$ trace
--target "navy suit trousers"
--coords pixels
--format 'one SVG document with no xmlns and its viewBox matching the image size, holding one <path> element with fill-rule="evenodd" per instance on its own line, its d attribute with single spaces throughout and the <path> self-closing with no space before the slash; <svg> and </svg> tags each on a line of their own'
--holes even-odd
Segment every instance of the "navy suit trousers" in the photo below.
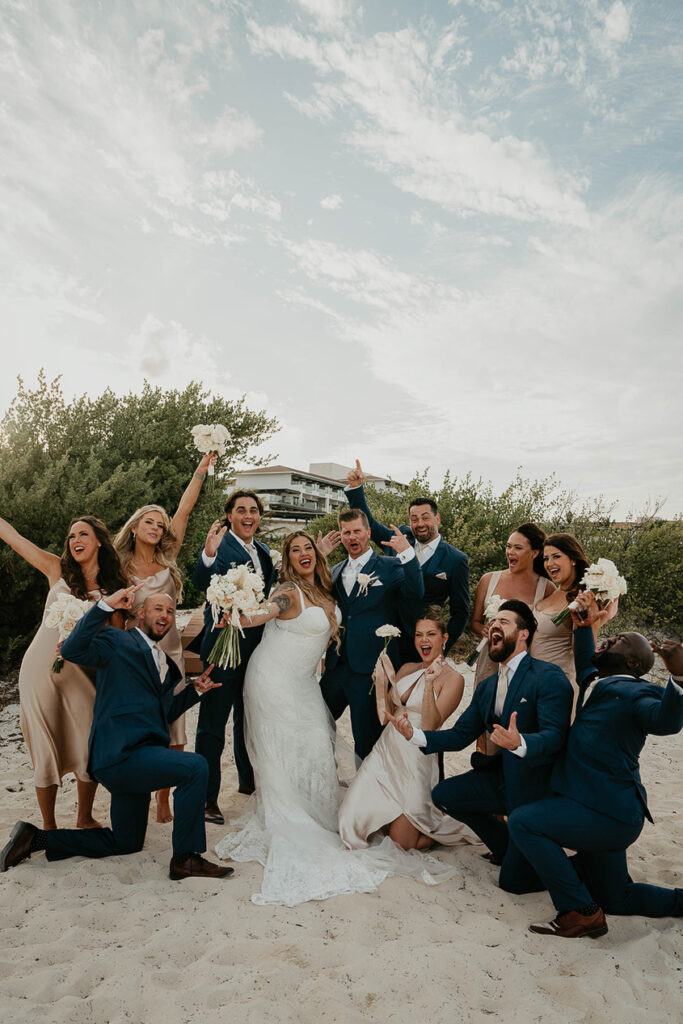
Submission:
<svg viewBox="0 0 683 1024">
<path fill-rule="evenodd" d="M 558 913 L 580 909 L 596 901 L 605 912 L 618 915 L 637 915 L 650 917 L 683 916 L 683 890 L 633 883 L 628 872 L 625 849 L 636 840 L 642 829 L 642 822 L 631 824 L 619 821 L 566 797 L 557 796 L 520 807 L 510 814 L 509 825 L 511 837 L 531 862 L 548 890 Z M 578 855 L 569 860 L 562 847 L 578 850 Z"/>
<path fill-rule="evenodd" d="M 382 727 L 377 715 L 375 695 L 371 677 L 365 674 L 354 673 L 343 659 L 333 668 L 326 671 L 321 683 L 322 696 L 336 721 L 348 705 L 350 713 L 355 753 L 362 760 L 369 754 L 382 731 Z"/>
<path fill-rule="evenodd" d="M 233 745 L 239 785 L 248 788 L 254 788 L 254 776 L 244 739 L 244 718 L 243 687 L 247 664 L 246 658 L 237 669 L 230 672 L 227 678 L 215 677 L 223 684 L 218 688 L 209 691 L 203 696 L 200 704 L 195 745 L 195 751 L 206 759 L 209 767 L 209 776 L 207 790 L 207 802 L 217 802 L 221 785 L 221 759 L 225 744 L 225 731 L 231 709 L 233 713 Z"/>
<path fill-rule="evenodd" d="M 503 774 L 496 766 L 488 769 L 473 770 L 440 782 L 432 791 L 432 800 L 440 810 L 468 826 L 485 844 L 500 863 L 499 887 L 514 894 L 542 891 L 544 886 L 529 862 L 511 840 L 506 823 L 499 818 L 509 813 Z"/>
<path fill-rule="evenodd" d="M 188 853 L 203 853 L 206 849 L 204 815 L 208 770 L 206 761 L 199 755 L 158 746 L 148 746 L 134 751 L 122 762 L 98 771 L 97 779 L 111 794 L 110 818 L 111 828 L 87 829 L 57 829 L 46 833 L 46 854 L 48 861 L 77 856 L 96 858 L 137 852 L 142 849 L 146 833 L 151 792 L 174 786 L 173 856 L 177 858 Z"/>
</svg>

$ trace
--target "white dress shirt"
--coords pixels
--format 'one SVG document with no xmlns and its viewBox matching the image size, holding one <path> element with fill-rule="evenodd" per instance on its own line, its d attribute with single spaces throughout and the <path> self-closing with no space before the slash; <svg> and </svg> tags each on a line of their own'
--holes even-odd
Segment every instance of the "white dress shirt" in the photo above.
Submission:
<svg viewBox="0 0 683 1024">
<path fill-rule="evenodd" d="M 436 537 L 432 540 L 425 544 L 423 544 L 416 539 L 415 546 L 415 550 L 418 561 L 421 566 L 433 556 L 441 540 L 441 535 L 437 533 Z"/>
</svg>

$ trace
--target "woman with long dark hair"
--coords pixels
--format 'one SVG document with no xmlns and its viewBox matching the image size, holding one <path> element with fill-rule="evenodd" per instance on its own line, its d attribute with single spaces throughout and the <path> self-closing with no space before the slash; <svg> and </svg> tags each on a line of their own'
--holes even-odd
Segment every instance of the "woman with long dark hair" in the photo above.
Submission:
<svg viewBox="0 0 683 1024">
<path fill-rule="evenodd" d="M 49 586 L 42 622 L 22 661 L 19 678 L 21 728 L 34 768 L 34 782 L 44 830 L 56 829 L 55 809 L 57 792 L 64 775 L 72 772 L 76 775 L 78 795 L 77 828 L 100 827 L 91 815 L 97 783 L 91 780 L 86 771 L 88 741 L 92 720 L 95 693 L 93 673 L 65 660 L 59 673 L 53 671 L 59 639 L 57 629 L 46 626 L 47 612 L 61 594 L 70 594 L 91 604 L 127 585 L 109 532 L 102 520 L 86 514 L 70 524 L 61 558 L 29 541 L 4 520 L 0 518 L 0 537 L 31 565 L 46 576 Z M 116 625 L 123 626 L 121 616 Z"/>
</svg>

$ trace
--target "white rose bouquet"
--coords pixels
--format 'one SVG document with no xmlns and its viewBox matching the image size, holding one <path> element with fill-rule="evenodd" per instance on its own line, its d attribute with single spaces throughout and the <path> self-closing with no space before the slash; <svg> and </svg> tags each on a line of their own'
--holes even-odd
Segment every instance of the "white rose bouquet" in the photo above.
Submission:
<svg viewBox="0 0 683 1024">
<path fill-rule="evenodd" d="M 498 595 L 493 595 L 486 603 L 484 611 L 484 616 L 488 622 L 492 621 L 498 613 L 502 604 L 509 599 Z M 487 637 L 483 637 L 475 650 L 466 660 L 466 664 L 471 667 L 475 665 L 481 652 L 488 642 Z"/>
<path fill-rule="evenodd" d="M 239 666 L 241 659 L 239 645 L 239 637 L 244 635 L 240 620 L 241 614 L 249 617 L 264 608 L 264 581 L 259 574 L 242 564 L 231 568 L 225 574 L 213 576 L 205 594 L 212 611 L 214 627 L 226 616 L 229 620 L 227 625 L 221 629 L 219 636 L 209 656 L 209 661 L 222 668 Z"/>
<path fill-rule="evenodd" d="M 384 651 L 386 651 L 391 640 L 401 636 L 401 629 L 390 624 L 385 624 L 375 629 L 375 635 L 384 640 Z"/>
<path fill-rule="evenodd" d="M 231 436 L 226 427 L 221 424 L 198 424 L 191 429 L 195 449 L 203 455 L 214 451 L 219 456 L 225 455 Z M 208 468 L 208 476 L 214 476 L 214 467 L 211 463 Z"/>
<path fill-rule="evenodd" d="M 45 617 L 45 624 L 47 628 L 57 629 L 60 644 L 70 635 L 78 621 L 83 617 L 90 607 L 90 602 L 76 598 L 73 594 L 61 593 L 50 606 Z M 58 652 L 52 667 L 52 671 L 58 674 L 61 670 L 63 665 L 63 659 Z"/>
<path fill-rule="evenodd" d="M 627 581 L 620 575 L 616 566 L 610 559 L 599 558 L 597 562 L 587 568 L 581 581 L 582 588 L 595 594 L 598 606 L 602 609 L 620 596 L 627 593 Z M 579 608 L 578 602 L 572 601 L 552 619 L 553 625 L 559 625 L 567 619 L 571 613 Z"/>
</svg>

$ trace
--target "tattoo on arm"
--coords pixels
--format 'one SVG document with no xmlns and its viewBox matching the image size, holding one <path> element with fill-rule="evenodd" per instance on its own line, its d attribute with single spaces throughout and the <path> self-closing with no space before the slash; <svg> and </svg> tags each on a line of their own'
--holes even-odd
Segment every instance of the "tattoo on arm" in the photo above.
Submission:
<svg viewBox="0 0 683 1024">
<path fill-rule="evenodd" d="M 292 606 L 292 600 L 291 595 L 297 590 L 292 583 L 285 583 L 275 592 L 271 595 L 269 600 L 276 604 L 279 609 L 280 613 L 286 613 Z"/>
</svg>

